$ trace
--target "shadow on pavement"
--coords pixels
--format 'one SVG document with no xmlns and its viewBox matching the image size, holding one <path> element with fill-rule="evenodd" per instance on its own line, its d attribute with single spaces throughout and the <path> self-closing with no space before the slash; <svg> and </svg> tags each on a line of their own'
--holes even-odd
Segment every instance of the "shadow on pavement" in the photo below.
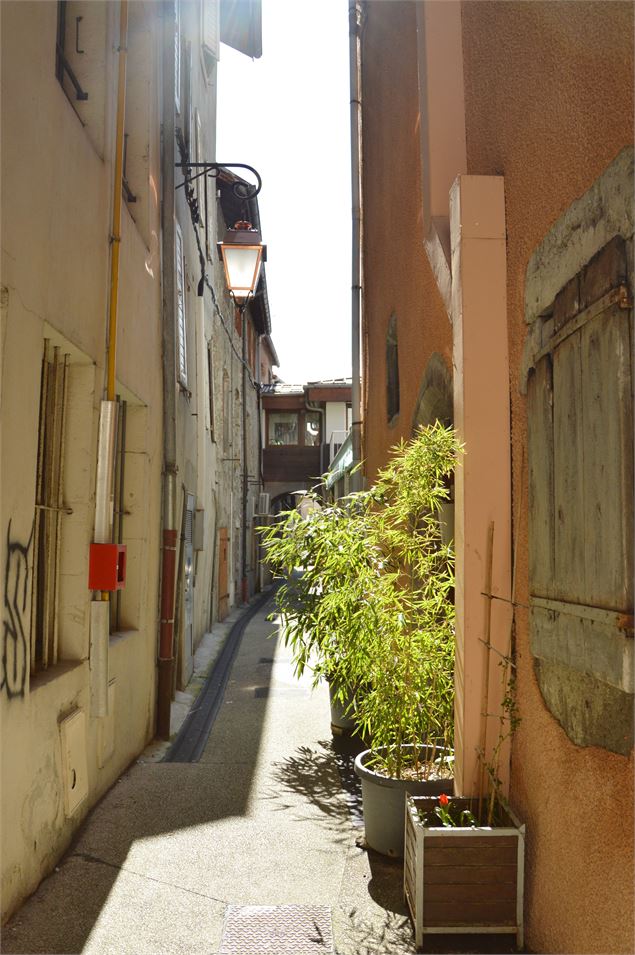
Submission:
<svg viewBox="0 0 635 955">
<path fill-rule="evenodd" d="M 71 955 L 83 952 L 112 892 L 135 894 L 151 890 L 144 916 L 152 933 L 152 922 L 165 925 L 164 913 L 177 906 L 192 908 L 191 919 L 205 920 L 211 907 L 226 904 L 195 883 L 197 867 L 188 872 L 182 865 L 182 858 L 176 850 L 157 857 L 155 837 L 171 833 L 175 845 L 192 847 L 191 851 L 209 855 L 212 866 L 215 846 L 203 843 L 200 828 L 214 821 L 246 815 L 267 712 L 272 660 L 278 643 L 275 624 L 267 623 L 265 628 L 246 633 L 225 691 L 226 702 L 221 708 L 199 763 L 145 762 L 141 757 L 121 776 L 89 814 L 75 836 L 70 848 L 54 870 L 2 929 L 1 952 L 8 953 Z M 157 938 L 157 950 L 182 951 L 176 939 L 174 949 L 167 937 Z M 258 693 L 253 692 L 254 671 L 259 682 Z"/>
</svg>

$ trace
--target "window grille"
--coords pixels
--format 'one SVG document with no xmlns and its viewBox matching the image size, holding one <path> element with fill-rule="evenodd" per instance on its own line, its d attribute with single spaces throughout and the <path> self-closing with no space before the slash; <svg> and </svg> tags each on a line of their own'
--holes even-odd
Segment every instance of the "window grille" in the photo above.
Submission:
<svg viewBox="0 0 635 955">
<path fill-rule="evenodd" d="M 67 397 L 68 354 L 61 355 L 59 347 L 50 348 L 50 341 L 45 340 L 41 376 L 36 486 L 31 638 L 31 672 L 35 673 L 55 664 L 58 658 L 58 616 L 59 572 L 62 514 L 66 511 L 63 504 L 64 440 Z"/>
</svg>

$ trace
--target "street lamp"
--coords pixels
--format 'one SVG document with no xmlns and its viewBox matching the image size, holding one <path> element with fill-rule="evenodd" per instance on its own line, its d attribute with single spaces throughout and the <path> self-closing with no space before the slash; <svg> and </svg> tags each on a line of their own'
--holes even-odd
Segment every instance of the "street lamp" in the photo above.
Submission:
<svg viewBox="0 0 635 955">
<path fill-rule="evenodd" d="M 217 178 L 223 170 L 234 168 L 247 169 L 255 176 L 257 183 L 239 181 L 232 184 L 233 193 L 243 204 L 243 217 L 227 230 L 223 241 L 218 243 L 219 258 L 223 262 L 225 277 L 229 293 L 240 309 L 244 310 L 249 300 L 255 293 L 262 264 L 266 259 L 266 246 L 262 242 L 261 234 L 248 219 L 248 202 L 260 193 L 262 184 L 261 177 L 253 167 L 240 163 L 221 163 L 213 162 L 193 163 L 184 162 L 175 164 L 184 171 L 185 179 L 176 188 L 185 187 L 189 202 L 193 197 L 192 182 L 202 176 Z M 199 288 L 199 295 L 202 295 L 203 274 Z"/>
<path fill-rule="evenodd" d="M 218 242 L 218 254 L 224 266 L 226 282 L 230 294 L 239 306 L 243 305 L 255 294 L 262 262 L 266 260 L 266 247 L 262 243 L 261 235 L 248 220 L 239 220 L 232 228 L 227 230 L 223 242 Z"/>
</svg>

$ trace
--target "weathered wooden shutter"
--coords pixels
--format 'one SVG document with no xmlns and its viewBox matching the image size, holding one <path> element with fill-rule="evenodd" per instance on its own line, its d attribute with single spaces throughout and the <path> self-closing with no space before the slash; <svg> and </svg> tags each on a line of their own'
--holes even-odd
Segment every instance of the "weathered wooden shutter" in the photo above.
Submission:
<svg viewBox="0 0 635 955">
<path fill-rule="evenodd" d="M 220 49 L 220 37 L 219 0 L 201 0 L 201 29 L 203 53 L 206 69 L 210 69 L 214 61 L 218 61 Z"/>
<path fill-rule="evenodd" d="M 628 753 L 633 745 L 633 436 L 632 303 L 626 281 L 625 241 L 616 237 L 557 296 L 552 314 L 543 320 L 543 348 L 536 356 L 528 386 L 529 540 L 531 623 L 531 646 L 543 698 L 572 740 L 580 745 L 599 745 L 616 752 Z"/>
<path fill-rule="evenodd" d="M 176 308 L 177 340 L 177 353 L 178 379 L 183 386 L 187 388 L 187 354 L 185 308 L 183 239 L 180 227 L 176 222 L 175 232 Z"/>
<path fill-rule="evenodd" d="M 262 54 L 262 0 L 223 0 L 220 12 L 220 36 L 222 42 L 250 57 L 259 58 Z"/>
</svg>

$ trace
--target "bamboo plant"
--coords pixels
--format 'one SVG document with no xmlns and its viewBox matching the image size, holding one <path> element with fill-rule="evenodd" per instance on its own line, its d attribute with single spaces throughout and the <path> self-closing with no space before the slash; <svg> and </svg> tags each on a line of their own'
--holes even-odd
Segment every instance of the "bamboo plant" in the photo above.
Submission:
<svg viewBox="0 0 635 955">
<path fill-rule="evenodd" d="M 276 595 L 286 641 L 292 649 L 298 675 L 311 666 L 315 682 L 326 676 L 344 699 L 349 689 L 356 690 L 355 713 L 363 733 L 370 742 L 375 770 L 400 779 L 408 774 L 423 778 L 433 773 L 453 744 L 453 555 L 450 544 L 443 545 L 438 515 L 442 502 L 449 497 L 449 482 L 459 449 L 454 431 L 437 423 L 419 431 L 413 440 L 393 448 L 390 463 L 380 472 L 373 487 L 332 504 L 324 504 L 302 521 L 296 511 L 286 513 L 281 524 L 263 530 L 267 558 L 278 575 L 297 569 Z"/>
</svg>

